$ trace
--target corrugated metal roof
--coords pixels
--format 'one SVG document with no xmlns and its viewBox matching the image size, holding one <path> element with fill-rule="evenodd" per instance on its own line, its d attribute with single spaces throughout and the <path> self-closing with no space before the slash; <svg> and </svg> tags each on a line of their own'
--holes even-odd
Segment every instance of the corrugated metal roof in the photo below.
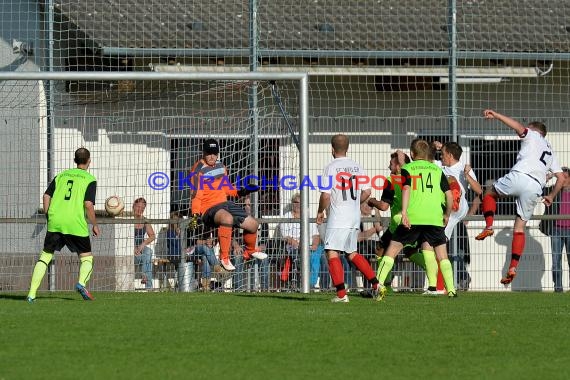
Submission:
<svg viewBox="0 0 570 380">
<path fill-rule="evenodd" d="M 258 0 L 257 24 L 260 36 L 259 47 L 264 49 L 382 51 L 444 51 L 448 49 L 447 0 Z M 144 48 L 236 49 L 249 47 L 248 27 L 249 19 L 248 0 L 56 0 L 56 9 L 101 47 Z M 570 52 L 570 1 L 564 0 L 537 1 L 533 0 L 463 0 L 457 2 L 457 35 L 458 49 L 466 51 L 535 52 Z"/>
</svg>

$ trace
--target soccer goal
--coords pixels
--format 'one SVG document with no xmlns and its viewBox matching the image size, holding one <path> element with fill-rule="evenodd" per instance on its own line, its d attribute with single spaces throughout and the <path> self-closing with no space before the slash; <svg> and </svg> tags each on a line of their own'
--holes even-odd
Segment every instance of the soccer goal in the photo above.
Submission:
<svg viewBox="0 0 570 380">
<path fill-rule="evenodd" d="M 132 205 L 135 199 L 143 197 L 148 204 L 144 214 L 157 236 L 152 244 L 153 288 L 176 287 L 177 275 L 168 260 L 168 248 L 165 238 L 173 213 L 188 216 L 189 201 L 188 170 L 201 155 L 203 139 L 214 138 L 220 142 L 220 158 L 227 167 L 232 183 L 249 177 L 263 186 L 261 191 L 252 195 L 252 213 L 266 221 L 274 229 L 295 188 L 281 188 L 279 179 L 285 176 L 308 176 L 308 82 L 306 73 L 287 72 L 279 73 L 89 72 L 1 72 L 1 107 L 5 115 L 1 148 L 2 166 L 0 229 L 3 237 L 0 250 L 0 290 L 19 291 L 27 288 L 33 266 L 42 247 L 46 228 L 40 200 L 44 190 L 57 173 L 73 166 L 73 152 L 79 147 L 87 147 L 92 153 L 91 173 L 97 178 L 96 208 L 103 235 L 92 240 L 96 263 L 90 286 L 95 290 L 124 291 L 145 287 L 145 277 L 133 261 L 134 252 Z M 271 276 L 259 278 L 259 267 L 245 269 L 241 277 L 219 274 L 212 266 L 208 285 L 223 290 L 268 290 L 275 287 L 277 268 L 270 266 Z M 78 258 L 65 249 L 61 254 L 56 255 L 42 289 L 69 290 L 76 279 Z M 297 290 L 309 292 L 308 247 L 302 246 L 299 267 L 300 279 Z M 104 210 L 105 198 L 118 195 L 125 204 L 125 211 L 114 219 L 107 216 Z M 302 190 L 301 233 L 308 237 L 308 195 Z M 195 243 L 190 235 L 181 233 L 183 253 Z M 201 258 L 196 261 L 196 270 L 200 271 L 203 263 Z M 177 222 L 184 232 L 187 220 Z"/>
</svg>

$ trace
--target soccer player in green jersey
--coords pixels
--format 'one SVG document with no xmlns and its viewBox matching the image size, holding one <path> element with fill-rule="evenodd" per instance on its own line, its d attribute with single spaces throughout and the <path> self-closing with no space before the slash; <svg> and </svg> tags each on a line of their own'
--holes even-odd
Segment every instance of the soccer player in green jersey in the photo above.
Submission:
<svg viewBox="0 0 570 380">
<path fill-rule="evenodd" d="M 401 221 L 402 199 L 402 189 L 404 182 L 401 173 L 402 166 L 411 162 L 410 158 L 403 151 L 399 150 L 391 154 L 390 167 L 390 177 L 387 179 L 388 183 L 382 192 L 381 199 L 369 198 L 367 203 L 371 206 L 383 211 L 390 209 L 391 215 L 390 224 L 388 228 L 381 237 L 378 261 L 380 261 L 388 248 L 394 233 Z M 428 281 L 428 290 L 423 294 L 437 294 L 436 285 L 437 281 L 437 262 L 433 251 L 423 251 L 418 248 L 417 241 L 403 246 L 403 253 L 408 259 L 427 271 L 427 267 L 436 269 L 435 274 L 433 274 L 433 269 L 429 272 Z M 384 283 L 389 293 L 391 290 L 391 275 L 388 274 Z"/>
<path fill-rule="evenodd" d="M 93 259 L 86 216 L 92 226 L 93 235 L 98 236 L 100 232 L 96 219 L 94 207 L 96 192 L 96 178 L 87 171 L 91 162 L 89 149 L 80 148 L 75 151 L 74 161 L 78 167 L 63 171 L 54 178 L 43 195 L 43 207 L 47 220 L 47 232 L 45 237 L 43 249 L 33 271 L 30 288 L 27 298 L 28 302 L 33 303 L 36 298 L 36 294 L 55 251 L 59 251 L 65 246 L 79 255 L 80 260 L 79 279 L 74 289 L 80 293 L 84 300 L 93 300 L 92 296 L 85 287 L 91 275 L 93 266 Z"/>
<path fill-rule="evenodd" d="M 440 262 L 440 266 L 449 298 L 457 296 L 454 284 L 452 267 L 447 255 L 446 243 L 447 239 L 444 230 L 452 210 L 453 198 L 447 179 L 440 168 L 432 162 L 432 151 L 430 146 L 425 140 L 416 139 L 411 142 L 410 152 L 414 161 L 402 167 L 401 172 L 404 182 L 402 193 L 402 217 L 401 224 L 396 228 L 391 241 L 379 265 L 378 281 L 383 284 L 394 264 L 394 259 L 406 244 L 420 242 L 424 259 L 430 252 L 434 252 Z M 437 262 L 433 268 L 434 260 L 425 261 L 428 278 L 437 272 Z M 378 296 L 378 300 L 383 300 L 387 292 L 387 288 L 381 285 Z M 441 208 L 443 198 L 445 201 L 445 211 Z"/>
</svg>

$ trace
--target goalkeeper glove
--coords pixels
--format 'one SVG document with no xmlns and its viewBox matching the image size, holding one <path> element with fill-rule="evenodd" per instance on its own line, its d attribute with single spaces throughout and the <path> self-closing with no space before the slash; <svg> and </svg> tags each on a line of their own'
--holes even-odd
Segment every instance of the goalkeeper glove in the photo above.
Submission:
<svg viewBox="0 0 570 380">
<path fill-rule="evenodd" d="M 240 188 L 237 192 L 237 194 L 240 198 L 241 197 L 245 196 L 251 193 L 259 191 L 259 187 L 255 185 L 251 184 L 249 184 L 244 187 Z"/>
<path fill-rule="evenodd" d="M 200 215 L 196 213 L 192 215 L 192 218 L 189 225 L 192 230 L 195 230 L 197 227 L 200 221 Z"/>
</svg>

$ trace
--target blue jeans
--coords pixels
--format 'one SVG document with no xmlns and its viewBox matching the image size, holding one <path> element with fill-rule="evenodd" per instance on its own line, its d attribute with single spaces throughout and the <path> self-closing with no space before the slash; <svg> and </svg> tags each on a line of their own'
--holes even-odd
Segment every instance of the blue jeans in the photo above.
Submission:
<svg viewBox="0 0 570 380">
<path fill-rule="evenodd" d="M 568 261 L 570 265 L 570 229 L 557 227 L 555 226 L 552 232 L 551 238 L 552 258 L 552 274 L 555 292 L 560 292 L 563 290 L 562 283 L 562 251 L 565 247 Z"/>
<path fill-rule="evenodd" d="M 241 254 L 234 257 L 234 264 L 236 268 L 233 274 L 232 279 L 233 286 L 234 290 L 246 290 L 247 284 L 245 280 L 249 267 L 248 263 L 254 264 L 258 264 L 260 280 L 260 284 L 261 290 L 268 291 L 269 289 L 269 259 L 267 258 L 262 260 L 256 259 L 251 260 L 246 262 Z"/>
<path fill-rule="evenodd" d="M 321 254 L 320 261 L 320 275 L 319 273 L 320 279 L 320 288 L 326 290 L 330 289 L 331 285 L 331 280 L 329 272 L 329 267 L 328 262 L 325 251 L 323 249 L 323 253 Z"/>
<path fill-rule="evenodd" d="M 202 278 L 207 278 L 207 279 L 211 278 L 212 267 L 219 263 L 214 253 L 213 248 L 205 245 L 196 245 L 194 253 L 195 256 L 200 258 L 202 263 Z"/>
<path fill-rule="evenodd" d="M 134 256 L 134 265 L 142 265 L 142 272 L 146 278 L 145 288 L 149 289 L 153 287 L 153 282 L 152 259 L 152 249 L 145 245 L 141 254 L 142 255 Z"/>
<path fill-rule="evenodd" d="M 314 288 L 318 280 L 321 262 L 321 257 L 324 251 L 324 246 L 320 243 L 315 251 L 310 251 L 310 288 Z"/>
</svg>

